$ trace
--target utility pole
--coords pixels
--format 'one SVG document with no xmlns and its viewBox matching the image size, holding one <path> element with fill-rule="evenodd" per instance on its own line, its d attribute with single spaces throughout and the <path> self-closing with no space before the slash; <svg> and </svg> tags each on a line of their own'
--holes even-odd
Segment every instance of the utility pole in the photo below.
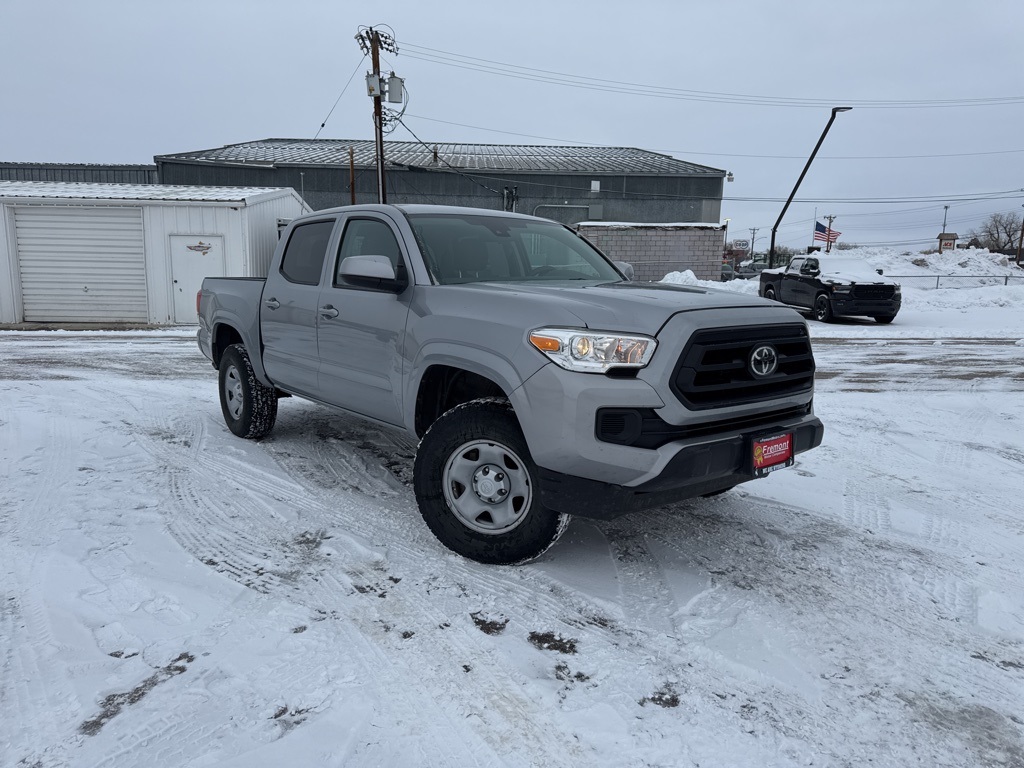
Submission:
<svg viewBox="0 0 1024 768">
<path fill-rule="evenodd" d="M 754 254 L 756 237 L 756 233 L 759 228 L 750 228 L 751 236 L 749 256 L 752 261 L 754 258 Z"/>
<path fill-rule="evenodd" d="M 832 244 L 832 224 L 836 216 L 834 215 L 830 215 L 825 217 L 828 221 L 827 229 L 826 246 L 826 253 L 830 253 Z"/>
<path fill-rule="evenodd" d="M 372 72 L 367 75 L 367 89 L 374 102 L 374 122 L 375 130 L 378 202 L 382 204 L 386 203 L 386 192 L 384 162 L 385 164 L 383 137 L 384 122 L 382 100 L 382 94 L 386 86 L 386 80 L 382 80 L 380 73 L 380 49 L 397 54 L 397 45 L 394 38 L 369 26 L 355 35 L 363 52 L 371 56 Z"/>
<path fill-rule="evenodd" d="M 940 233 L 939 242 L 939 254 L 943 253 L 943 242 L 945 238 L 946 231 L 947 215 L 948 210 L 950 206 L 948 205 L 944 205 L 944 212 L 942 229 Z"/>
<path fill-rule="evenodd" d="M 1021 232 L 1018 244 L 1017 252 L 1016 257 L 1016 262 L 1017 266 L 1021 266 L 1022 252 L 1022 247 L 1024 247 L 1024 218 L 1022 218 Z"/>
<path fill-rule="evenodd" d="M 386 190 L 384 165 L 383 124 L 383 110 L 379 86 L 376 94 L 373 98 L 376 151 L 377 179 L 378 185 L 378 202 L 382 204 L 386 203 Z M 371 58 L 374 78 L 379 84 L 380 80 L 380 64 L 379 60 L 380 38 L 379 33 L 371 28 L 370 32 L 371 40 Z"/>
<path fill-rule="evenodd" d="M 356 204 L 355 178 L 354 157 L 354 149 L 351 145 L 349 148 L 349 164 L 350 186 L 350 198 L 352 206 Z"/>
</svg>

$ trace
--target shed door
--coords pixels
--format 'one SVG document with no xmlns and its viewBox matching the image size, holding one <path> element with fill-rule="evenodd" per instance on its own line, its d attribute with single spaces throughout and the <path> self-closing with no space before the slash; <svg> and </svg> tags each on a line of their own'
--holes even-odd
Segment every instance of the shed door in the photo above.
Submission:
<svg viewBox="0 0 1024 768">
<path fill-rule="evenodd" d="M 21 277 L 24 321 L 51 322 L 147 322 L 149 318 L 142 216 L 140 208 L 47 206 L 15 208 L 16 243 Z"/>
</svg>

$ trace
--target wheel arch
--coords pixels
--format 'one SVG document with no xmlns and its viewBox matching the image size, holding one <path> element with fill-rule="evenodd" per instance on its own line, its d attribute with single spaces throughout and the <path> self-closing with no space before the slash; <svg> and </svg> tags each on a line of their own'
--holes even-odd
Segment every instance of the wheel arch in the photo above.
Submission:
<svg viewBox="0 0 1024 768">
<path fill-rule="evenodd" d="M 267 376 L 262 363 L 262 346 L 258 338 L 251 338 L 251 334 L 245 332 L 237 323 L 227 319 L 219 319 L 215 318 L 212 327 L 210 336 L 211 356 L 214 367 L 219 367 L 220 361 L 226 349 L 236 343 L 240 343 L 246 348 L 254 374 L 261 383 L 267 386 L 274 386 Z"/>
<path fill-rule="evenodd" d="M 459 405 L 478 399 L 492 397 L 507 398 L 511 390 L 507 384 L 498 383 L 502 377 L 495 375 L 494 370 L 480 369 L 473 365 L 433 362 L 425 368 L 419 378 L 415 391 L 413 424 L 416 437 L 422 437 L 433 423 L 444 413 Z"/>
</svg>

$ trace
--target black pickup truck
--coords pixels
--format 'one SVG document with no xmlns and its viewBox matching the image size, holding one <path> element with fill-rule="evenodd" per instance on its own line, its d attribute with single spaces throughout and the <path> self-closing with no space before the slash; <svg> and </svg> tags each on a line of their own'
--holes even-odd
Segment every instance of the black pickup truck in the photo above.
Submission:
<svg viewBox="0 0 1024 768">
<path fill-rule="evenodd" d="M 787 267 L 761 271 L 759 295 L 765 298 L 782 302 L 799 310 L 811 312 L 816 320 L 828 323 L 836 317 L 864 316 L 874 318 L 876 322 L 886 324 L 894 320 L 901 307 L 901 288 L 898 283 L 881 276 L 881 270 L 872 270 L 859 259 L 837 256 L 819 255 L 794 257 Z"/>
</svg>

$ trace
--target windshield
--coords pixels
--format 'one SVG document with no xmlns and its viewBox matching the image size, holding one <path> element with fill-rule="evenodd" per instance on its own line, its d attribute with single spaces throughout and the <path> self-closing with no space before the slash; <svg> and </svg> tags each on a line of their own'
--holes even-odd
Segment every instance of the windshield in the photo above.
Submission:
<svg viewBox="0 0 1024 768">
<path fill-rule="evenodd" d="M 467 214 L 408 214 L 409 220 L 420 250 L 431 274 L 439 285 L 474 282 L 553 281 L 558 280 L 621 281 L 622 277 L 600 252 L 562 225 L 538 220 Z"/>
<path fill-rule="evenodd" d="M 857 258 L 819 258 L 819 269 L 823 274 L 834 273 L 871 274 L 875 274 L 875 270 L 866 263 Z"/>
</svg>

